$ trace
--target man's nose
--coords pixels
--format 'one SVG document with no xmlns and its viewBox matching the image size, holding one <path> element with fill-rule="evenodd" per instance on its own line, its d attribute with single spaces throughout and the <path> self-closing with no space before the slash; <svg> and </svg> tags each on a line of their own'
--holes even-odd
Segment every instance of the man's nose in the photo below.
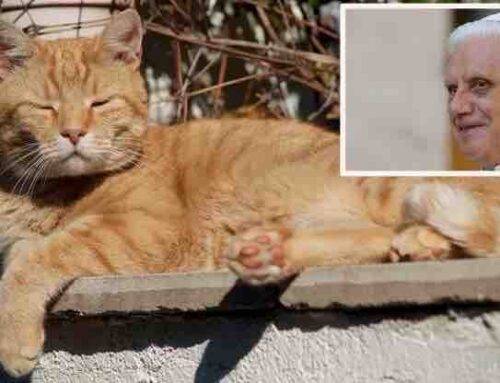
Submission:
<svg viewBox="0 0 500 383">
<path fill-rule="evenodd" d="M 457 116 L 472 113 L 473 109 L 474 109 L 472 101 L 470 96 L 467 92 L 461 91 L 457 91 L 453 96 L 450 102 L 450 110 L 453 116 Z"/>
</svg>

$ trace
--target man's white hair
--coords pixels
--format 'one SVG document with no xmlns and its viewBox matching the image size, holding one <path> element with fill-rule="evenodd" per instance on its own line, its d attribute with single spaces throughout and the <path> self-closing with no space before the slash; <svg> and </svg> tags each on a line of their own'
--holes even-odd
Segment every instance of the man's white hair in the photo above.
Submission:
<svg viewBox="0 0 500 383">
<path fill-rule="evenodd" d="M 500 39 L 500 12 L 499 12 L 475 21 L 464 24 L 456 28 L 451 34 L 448 40 L 448 46 L 450 50 L 453 50 L 454 48 L 472 37 L 494 36 Z"/>
</svg>

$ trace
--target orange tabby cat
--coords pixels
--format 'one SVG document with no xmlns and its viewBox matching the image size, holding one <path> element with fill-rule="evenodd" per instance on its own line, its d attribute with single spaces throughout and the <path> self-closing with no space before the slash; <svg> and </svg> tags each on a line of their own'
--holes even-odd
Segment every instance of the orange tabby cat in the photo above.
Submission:
<svg viewBox="0 0 500 383">
<path fill-rule="evenodd" d="M 449 179 L 446 184 L 422 179 L 371 179 L 338 177 L 339 137 L 299 122 L 243 119 L 205 120 L 170 128 L 146 127 L 146 93 L 138 70 L 142 30 L 139 17 L 133 10 L 116 15 L 98 38 L 51 41 L 31 40 L 8 24 L 0 23 L 0 228 L 5 248 L 4 272 L 0 284 L 0 362 L 9 373 L 18 377 L 34 369 L 44 341 L 43 320 L 47 302 L 75 278 L 86 275 L 159 273 L 172 271 L 211 270 L 228 266 L 249 283 L 273 283 L 308 266 L 365 263 L 408 258 L 415 260 L 450 256 L 451 242 L 464 248 L 474 256 L 499 255 L 497 227 L 500 183 L 494 180 Z"/>
</svg>

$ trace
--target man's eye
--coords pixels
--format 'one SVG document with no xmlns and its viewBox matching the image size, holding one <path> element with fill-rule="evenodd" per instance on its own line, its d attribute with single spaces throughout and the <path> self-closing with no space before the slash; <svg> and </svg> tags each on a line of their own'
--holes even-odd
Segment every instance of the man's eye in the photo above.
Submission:
<svg viewBox="0 0 500 383">
<path fill-rule="evenodd" d="M 490 88 L 490 84 L 488 81 L 484 80 L 477 80 L 473 85 L 473 89 L 477 90 L 478 91 L 485 91 L 489 89 Z"/>
<path fill-rule="evenodd" d="M 447 86 L 448 95 L 451 97 L 453 97 L 457 90 L 457 87 L 455 86 Z"/>
</svg>

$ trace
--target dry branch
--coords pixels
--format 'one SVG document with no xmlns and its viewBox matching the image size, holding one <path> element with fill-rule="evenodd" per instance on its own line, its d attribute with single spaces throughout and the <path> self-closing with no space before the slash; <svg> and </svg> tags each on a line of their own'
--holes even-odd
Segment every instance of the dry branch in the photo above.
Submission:
<svg viewBox="0 0 500 383">
<path fill-rule="evenodd" d="M 315 119 L 321 116 L 338 117 L 339 101 L 339 59 L 332 54 L 332 44 L 338 44 L 338 35 L 332 30 L 317 23 L 310 12 L 300 19 L 296 9 L 290 8 L 290 4 L 279 0 L 266 2 L 251 0 L 218 1 L 212 4 L 210 11 L 200 1 L 180 2 L 176 0 L 170 0 L 165 3 L 149 0 L 154 6 L 146 19 L 145 26 L 147 30 L 164 36 L 189 50 L 195 47 L 206 52 L 205 62 L 197 74 L 192 71 L 193 67 L 186 63 L 183 69 L 189 68 L 189 75 L 185 76 L 182 92 L 174 93 L 174 98 L 181 104 L 179 118 L 186 118 L 186 100 L 195 96 L 203 96 L 212 109 L 212 115 L 218 115 L 226 97 L 224 88 L 244 83 L 249 84 L 244 91 L 244 101 L 254 100 L 255 105 L 267 104 L 271 113 L 283 117 L 289 114 L 285 100 L 291 96 L 286 83 L 298 84 L 313 91 L 318 97 L 317 110 L 309 112 L 309 119 Z M 264 41 L 254 33 L 255 40 L 234 31 L 237 24 L 241 28 L 244 23 L 241 15 L 249 17 L 250 28 L 262 28 Z M 239 73 L 234 79 L 234 71 L 229 70 L 229 61 L 232 57 L 240 60 L 230 60 L 232 66 L 238 62 L 245 63 L 246 76 Z M 237 13 L 226 14 L 224 5 L 229 2 L 239 9 Z M 231 26 L 230 17 L 240 17 L 236 24 Z M 174 52 L 174 56 L 178 58 L 178 53 Z M 213 70 L 216 64 L 219 69 Z M 213 22 L 219 25 L 218 29 Z"/>
</svg>

